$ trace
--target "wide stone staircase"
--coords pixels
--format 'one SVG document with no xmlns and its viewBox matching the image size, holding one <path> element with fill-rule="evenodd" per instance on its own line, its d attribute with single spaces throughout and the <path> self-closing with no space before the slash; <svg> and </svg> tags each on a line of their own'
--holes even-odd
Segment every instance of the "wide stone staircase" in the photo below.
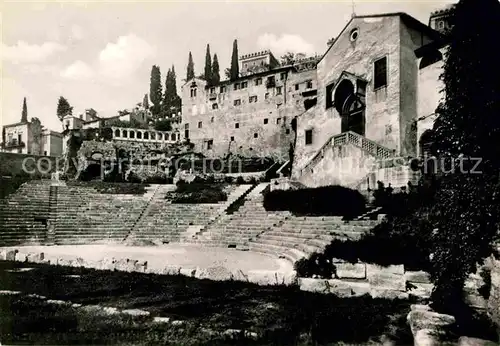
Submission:
<svg viewBox="0 0 500 346">
<path fill-rule="evenodd" d="M 147 204 L 150 196 L 154 191 L 155 186 L 148 187 L 145 195 L 100 193 L 89 186 L 68 186 L 62 185 L 57 187 L 57 205 L 55 239 L 55 244 L 86 244 L 100 242 L 121 242 L 125 238 Z"/>
<path fill-rule="evenodd" d="M 153 200 L 151 200 L 148 209 L 134 227 L 132 232 L 134 240 L 157 243 L 186 242 L 197 233 L 201 232 L 205 226 L 217 219 L 229 205 L 239 198 L 252 185 L 236 185 L 228 187 L 228 200 L 224 202 L 213 204 L 182 204 L 172 203 L 165 198 L 167 193 L 175 190 L 175 185 L 164 185 L 157 190 Z"/>
<path fill-rule="evenodd" d="M 288 215 L 280 223 L 251 239 L 249 246 L 250 250 L 258 252 L 265 253 L 287 259 L 294 262 L 302 258 L 308 257 L 315 252 L 323 252 L 326 246 L 331 243 L 334 239 L 343 240 L 357 240 L 365 233 L 377 225 L 378 221 L 374 220 L 361 220 L 343 221 L 342 217 L 328 216 L 309 216 L 301 217 Z"/>
<path fill-rule="evenodd" d="M 224 215 L 215 223 L 211 225 L 201 234 L 193 242 L 208 246 L 229 247 L 233 247 L 247 251 L 250 239 L 267 230 L 273 226 L 277 225 L 290 213 L 286 212 L 268 213 L 263 206 L 263 196 L 262 192 L 268 187 L 269 183 L 260 183 L 247 196 L 246 194 L 244 203 L 234 214 Z"/>
<path fill-rule="evenodd" d="M 47 221 L 50 216 L 49 198 L 50 192 L 50 181 L 30 181 L 25 183 L 14 193 L 4 200 L 0 200 L 0 244 L 4 246 L 22 244 L 37 244 L 45 242 Z"/>
</svg>

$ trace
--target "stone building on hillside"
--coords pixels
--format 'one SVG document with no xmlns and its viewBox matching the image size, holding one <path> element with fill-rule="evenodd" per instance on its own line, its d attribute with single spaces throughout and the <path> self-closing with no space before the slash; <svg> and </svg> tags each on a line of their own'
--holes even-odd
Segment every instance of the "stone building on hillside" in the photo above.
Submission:
<svg viewBox="0 0 500 346">
<path fill-rule="evenodd" d="M 182 87 L 182 111 L 181 134 L 195 145 L 195 150 L 209 157 L 223 157 L 230 153 L 250 157 L 273 157 L 280 161 L 288 160 L 290 146 L 294 143 L 295 136 L 292 126 L 292 118 L 305 111 L 308 101 L 316 97 L 316 58 L 302 59 L 291 65 L 279 66 L 271 52 L 266 51 L 242 56 L 240 60 L 241 77 L 233 81 L 223 81 L 213 86 L 207 86 L 206 81 L 197 78 L 187 81 Z"/>
<path fill-rule="evenodd" d="M 434 111 L 440 93 L 436 77 L 442 55 L 425 52 L 423 47 L 441 42 L 443 35 L 403 12 L 369 16 L 354 16 L 348 23 L 318 63 L 317 70 L 317 105 L 297 117 L 297 133 L 292 174 L 292 178 L 307 186 L 333 185 L 338 184 L 355 188 L 375 187 L 378 180 L 404 187 L 413 175 L 405 161 L 407 157 L 416 157 L 418 153 L 418 118 Z M 431 64 L 425 66 L 425 59 L 430 59 Z M 435 54 L 432 58 L 427 54 Z"/>
<path fill-rule="evenodd" d="M 8 153 L 25 154 L 39 156 L 60 156 L 62 152 L 62 134 L 58 132 L 52 131 L 44 128 L 38 118 L 31 118 L 31 122 L 25 118 L 21 117 L 21 121 L 17 123 L 4 125 L 2 129 L 2 137 L 0 145 L 0 151 Z"/>
</svg>

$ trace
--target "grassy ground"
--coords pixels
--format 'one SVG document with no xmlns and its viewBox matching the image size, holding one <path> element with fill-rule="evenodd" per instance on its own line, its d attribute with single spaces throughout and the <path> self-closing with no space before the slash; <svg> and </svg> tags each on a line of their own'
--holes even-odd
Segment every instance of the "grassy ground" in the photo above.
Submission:
<svg viewBox="0 0 500 346">
<path fill-rule="evenodd" d="M 328 295 L 312 294 L 288 287 L 261 287 L 251 284 L 235 282 L 216 282 L 179 277 L 132 273 L 102 272 L 87 269 L 54 267 L 39 265 L 30 265 L 34 270 L 23 272 L 9 272 L 14 267 L 27 266 L 19 263 L 0 262 L 0 290 L 20 291 L 24 294 L 38 294 L 53 299 L 66 300 L 84 305 L 99 304 L 105 306 L 142 309 L 151 312 L 151 317 L 132 317 L 91 313 L 83 309 L 62 305 L 49 305 L 44 301 L 24 296 L 12 296 L 0 295 L 0 341 L 5 344 L 20 343 L 43 344 L 170 344 L 174 345 L 203 344 L 215 344 L 304 345 L 317 343 L 331 345 L 377 343 L 382 335 L 386 335 L 400 345 L 412 344 L 413 340 L 406 324 L 406 316 L 409 311 L 409 303 L 366 297 L 343 299 Z M 238 339 L 229 341 L 225 335 L 200 333 L 203 328 L 222 332 L 229 328 L 247 330 L 257 333 L 258 341 Z M 161 316 L 185 321 L 184 326 L 156 325 L 152 323 L 152 316 Z"/>
</svg>

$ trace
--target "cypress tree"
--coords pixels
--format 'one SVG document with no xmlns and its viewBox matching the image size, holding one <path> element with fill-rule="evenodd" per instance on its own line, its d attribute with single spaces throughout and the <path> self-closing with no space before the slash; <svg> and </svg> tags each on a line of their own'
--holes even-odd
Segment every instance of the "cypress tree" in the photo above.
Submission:
<svg viewBox="0 0 500 346">
<path fill-rule="evenodd" d="M 233 43 L 233 47 L 232 54 L 230 69 L 230 78 L 231 80 L 235 80 L 239 78 L 239 70 L 238 51 L 237 40 L 235 39 Z"/>
<path fill-rule="evenodd" d="M 172 88 L 174 96 L 172 101 L 172 105 L 178 113 L 181 109 L 182 100 L 181 99 L 177 92 L 176 80 L 177 76 L 176 78 L 175 68 L 174 65 L 172 65 L 171 72 Z"/>
<path fill-rule="evenodd" d="M 23 104 L 22 113 L 21 122 L 28 122 L 28 114 L 26 101 L 26 97 L 24 97 Z"/>
<path fill-rule="evenodd" d="M 194 64 L 191 51 L 190 53 L 189 51 L 189 55 L 187 69 L 186 81 L 187 81 L 195 77 L 194 66 Z"/>
<path fill-rule="evenodd" d="M 149 100 L 147 92 L 144 96 L 143 100 L 143 104 L 142 104 L 145 109 L 148 110 L 149 108 Z"/>
<path fill-rule="evenodd" d="M 150 85 L 150 93 L 149 93 L 151 101 L 153 104 L 152 108 L 152 112 L 153 116 L 158 116 L 161 111 L 162 93 L 161 74 L 159 66 L 153 65 L 151 72 Z"/>
<path fill-rule="evenodd" d="M 214 56 L 212 66 L 212 83 L 213 85 L 217 85 L 220 81 L 220 75 L 218 59 L 217 54 L 214 54 Z"/>
<path fill-rule="evenodd" d="M 212 66 L 211 57 L 210 48 L 209 44 L 207 44 L 206 51 L 205 63 L 204 74 L 204 78 L 207 82 L 208 86 L 212 84 Z"/>
</svg>

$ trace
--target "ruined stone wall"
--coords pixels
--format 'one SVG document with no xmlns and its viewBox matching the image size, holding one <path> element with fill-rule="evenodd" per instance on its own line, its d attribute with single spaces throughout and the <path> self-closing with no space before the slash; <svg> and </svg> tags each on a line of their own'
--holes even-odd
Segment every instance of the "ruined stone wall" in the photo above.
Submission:
<svg viewBox="0 0 500 346">
<path fill-rule="evenodd" d="M 305 165 L 310 157 L 333 135 L 341 133 L 341 121 L 340 116 L 334 108 L 326 108 L 326 89 L 328 85 L 337 82 L 344 70 L 368 81 L 366 93 L 366 137 L 386 147 L 400 151 L 400 125 L 399 121 L 400 101 L 400 29 L 401 23 L 398 15 L 373 19 L 356 18 L 352 20 L 317 66 L 318 90 L 318 101 L 316 107 L 298 117 L 297 136 L 297 145 L 295 153 L 294 171 Z M 388 86 L 373 91 L 373 65 L 374 61 L 387 55 Z M 305 145 L 305 130 L 313 129 L 313 142 L 309 145 Z M 359 31 L 359 37 L 353 43 L 350 39 L 350 33 L 356 27 Z"/>
<path fill-rule="evenodd" d="M 180 128 L 182 137 L 188 128 L 190 141 L 195 144 L 195 150 L 204 154 L 209 157 L 220 157 L 231 153 L 246 156 L 268 156 L 287 161 L 290 146 L 294 141 L 295 136 L 291 124 L 293 117 L 305 111 L 303 100 L 312 96 L 302 96 L 303 91 L 309 91 L 311 95 L 316 86 L 314 70 L 294 73 L 290 70 L 279 70 L 263 75 L 249 76 L 234 83 L 225 84 L 225 92 L 221 92 L 220 85 L 215 87 L 206 89 L 203 81 L 196 80 L 197 86 L 196 97 L 191 97 L 191 89 L 190 82 L 183 86 L 182 96 L 183 100 L 183 121 Z M 275 87 L 267 88 L 266 83 L 268 76 L 275 76 Z M 242 89 L 234 90 L 234 84 L 247 81 L 247 87 Z M 312 87 L 308 89 L 306 84 L 310 79 L 313 83 Z M 257 86 L 256 79 L 261 78 L 262 83 Z M 250 102 L 250 97 L 257 97 L 256 101 Z M 235 105 L 235 100 L 240 100 L 241 105 Z M 213 142 L 209 147 L 208 140 Z M 281 77 L 286 72 L 286 78 Z M 295 85 L 299 85 L 297 91 Z"/>
<path fill-rule="evenodd" d="M 487 305 L 487 309 L 488 313 L 492 320 L 498 327 L 499 337 L 500 335 L 500 258 L 494 258 L 492 255 L 491 262 L 491 285 L 489 297 Z"/>
</svg>

